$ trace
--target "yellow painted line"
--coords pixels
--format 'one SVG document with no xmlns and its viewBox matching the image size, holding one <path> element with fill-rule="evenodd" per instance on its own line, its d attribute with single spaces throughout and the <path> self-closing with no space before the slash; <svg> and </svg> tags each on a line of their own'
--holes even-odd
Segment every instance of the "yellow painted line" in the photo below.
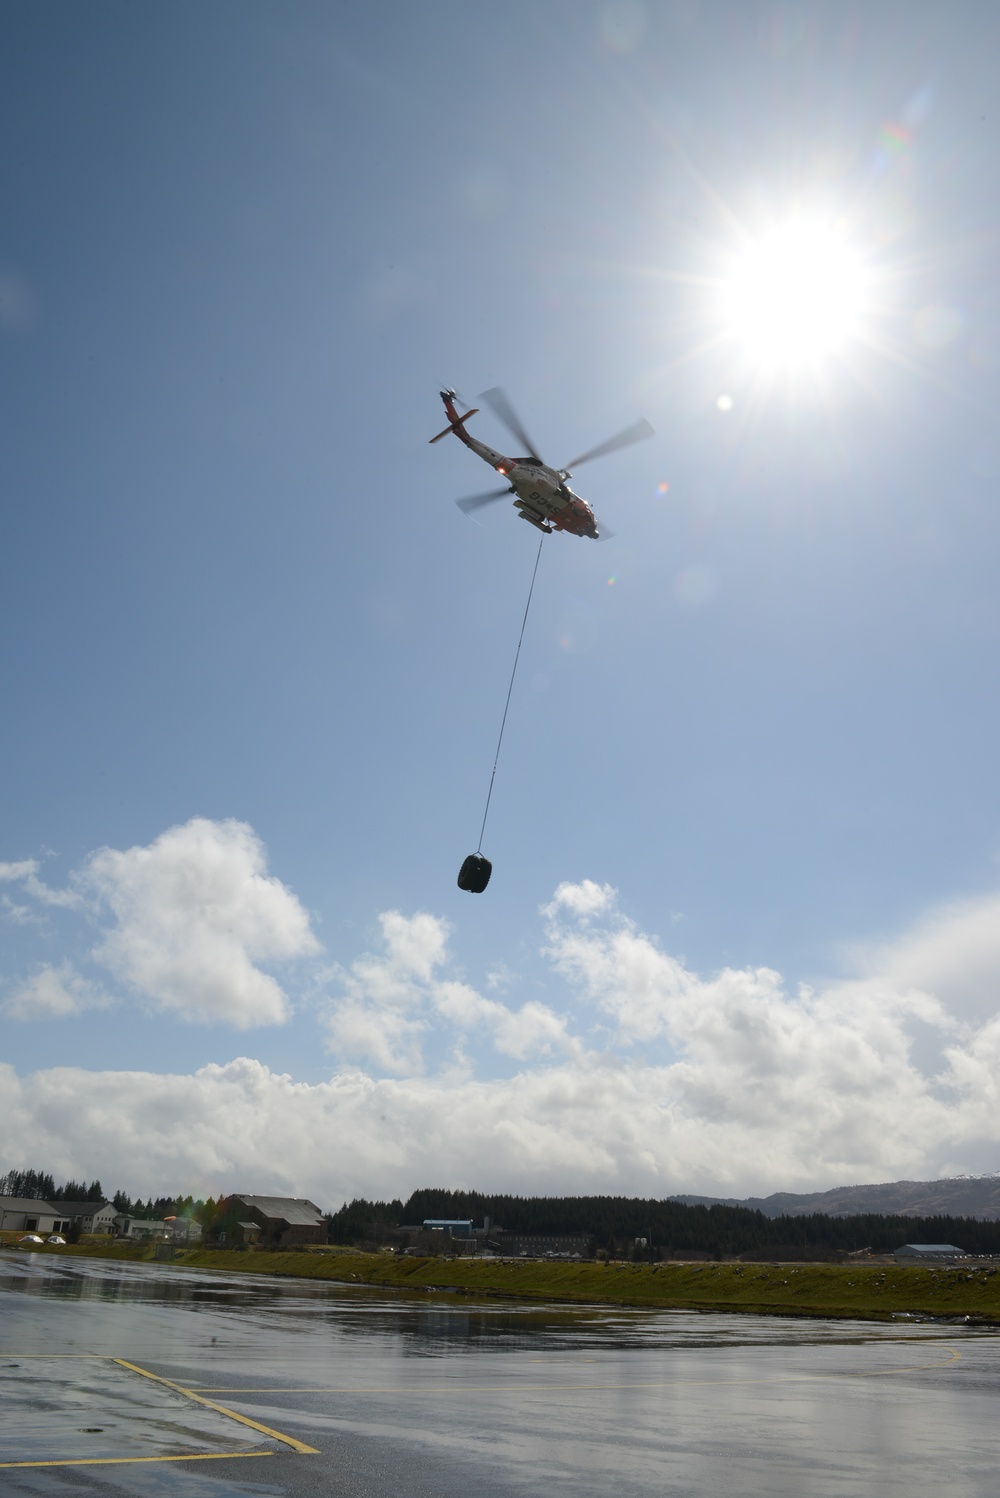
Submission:
<svg viewBox="0 0 1000 1498">
<path fill-rule="evenodd" d="M 62 1466 L 150 1463 L 207 1460 L 226 1460 L 249 1457 L 263 1457 L 276 1455 L 271 1451 L 218 1453 L 137 1457 L 100 1458 L 81 1458 L 8 1462 L 0 1462 L 0 1469 Z"/>
<path fill-rule="evenodd" d="M 867 1377 L 882 1376 L 899 1372 L 917 1372 L 933 1370 L 950 1366 L 962 1359 L 962 1353 L 957 1349 L 949 1347 L 945 1349 L 952 1355 L 942 1363 L 916 1365 L 894 1369 L 875 1370 L 868 1372 L 861 1370 L 854 1372 L 849 1370 L 845 1376 Z"/>
<path fill-rule="evenodd" d="M 113 1362 L 140 1375 L 160 1383 L 185 1396 L 265 1435 L 289 1446 L 299 1454 L 320 1454 L 318 1450 L 286 1434 L 279 1432 L 200 1395 L 200 1394 L 123 1359 L 115 1358 Z"/>
</svg>

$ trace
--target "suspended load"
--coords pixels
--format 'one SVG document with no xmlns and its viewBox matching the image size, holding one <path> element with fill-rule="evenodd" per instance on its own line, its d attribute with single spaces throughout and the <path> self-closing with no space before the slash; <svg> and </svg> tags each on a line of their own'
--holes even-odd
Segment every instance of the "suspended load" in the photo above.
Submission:
<svg viewBox="0 0 1000 1498">
<path fill-rule="evenodd" d="M 467 856 L 460 869 L 457 882 L 459 888 L 465 891 L 476 893 L 484 892 L 489 882 L 492 870 L 492 863 L 482 853 L 474 853 Z"/>
</svg>

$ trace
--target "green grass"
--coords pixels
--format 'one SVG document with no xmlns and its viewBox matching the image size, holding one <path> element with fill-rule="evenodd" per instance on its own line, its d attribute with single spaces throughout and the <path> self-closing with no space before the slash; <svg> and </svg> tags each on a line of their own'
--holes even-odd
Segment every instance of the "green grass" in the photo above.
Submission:
<svg viewBox="0 0 1000 1498">
<path fill-rule="evenodd" d="M 974 1318 L 1000 1322 L 1000 1269 L 994 1267 L 876 1264 L 633 1264 L 421 1258 L 332 1249 L 294 1252 L 193 1250 L 178 1249 L 172 1262 L 193 1268 L 269 1274 L 409 1290 L 455 1289 L 479 1296 L 657 1308 L 697 1309 L 884 1319 L 902 1313 Z M 80 1245 L 63 1248 L 34 1246 L 30 1251 L 148 1262 L 155 1256 L 152 1246 Z"/>
</svg>

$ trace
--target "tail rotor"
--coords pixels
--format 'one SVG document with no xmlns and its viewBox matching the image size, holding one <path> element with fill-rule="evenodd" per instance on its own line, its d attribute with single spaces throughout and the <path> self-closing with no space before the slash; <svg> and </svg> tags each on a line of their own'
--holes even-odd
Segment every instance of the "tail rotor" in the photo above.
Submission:
<svg viewBox="0 0 1000 1498">
<path fill-rule="evenodd" d="M 434 444 L 450 433 L 461 436 L 464 425 L 470 418 L 478 413 L 478 408 L 467 408 L 460 415 L 455 403 L 464 406 L 465 404 L 453 389 L 443 389 L 439 392 L 449 419 L 449 425 L 429 440 L 429 444 Z"/>
</svg>

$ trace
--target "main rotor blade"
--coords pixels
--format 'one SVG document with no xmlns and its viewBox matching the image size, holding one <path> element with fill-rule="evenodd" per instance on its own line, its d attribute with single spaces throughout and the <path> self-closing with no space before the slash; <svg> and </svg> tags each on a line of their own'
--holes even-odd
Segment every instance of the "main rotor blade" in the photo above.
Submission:
<svg viewBox="0 0 1000 1498">
<path fill-rule="evenodd" d="M 585 463 L 655 435 L 654 430 L 645 418 L 641 418 L 632 425 L 566 464 L 563 471 L 570 471 Z"/>
<path fill-rule="evenodd" d="M 486 402 L 494 413 L 522 445 L 526 454 L 540 463 L 542 460 L 527 433 L 521 421 L 501 387 L 495 387 L 483 393 L 479 398 Z"/>
<path fill-rule="evenodd" d="M 461 499 L 455 501 L 458 507 L 467 514 L 505 496 L 509 495 L 512 491 L 509 485 L 504 487 Z"/>
</svg>

